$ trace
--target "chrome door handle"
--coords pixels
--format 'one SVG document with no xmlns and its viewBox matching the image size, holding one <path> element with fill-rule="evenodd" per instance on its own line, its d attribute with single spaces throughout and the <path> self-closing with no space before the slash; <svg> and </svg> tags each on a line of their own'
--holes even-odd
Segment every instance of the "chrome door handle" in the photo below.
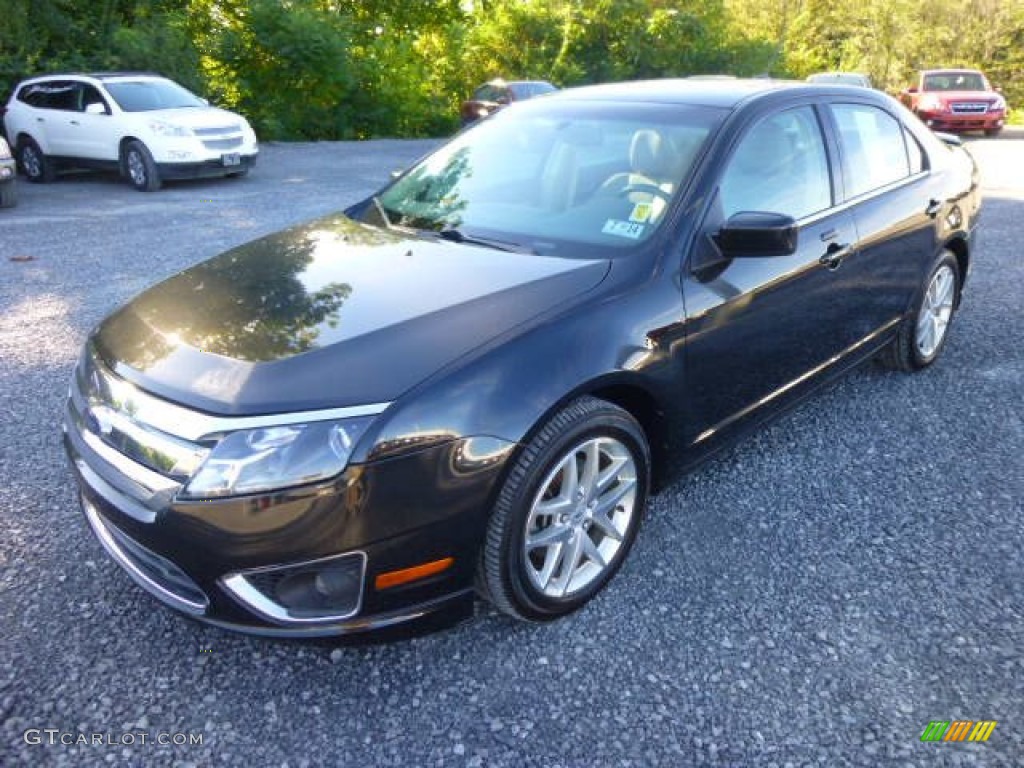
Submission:
<svg viewBox="0 0 1024 768">
<path fill-rule="evenodd" d="M 840 265 L 843 259 L 850 255 L 854 248 L 849 244 L 844 244 L 832 243 L 820 258 L 819 263 L 831 270 L 837 269 Z"/>
</svg>

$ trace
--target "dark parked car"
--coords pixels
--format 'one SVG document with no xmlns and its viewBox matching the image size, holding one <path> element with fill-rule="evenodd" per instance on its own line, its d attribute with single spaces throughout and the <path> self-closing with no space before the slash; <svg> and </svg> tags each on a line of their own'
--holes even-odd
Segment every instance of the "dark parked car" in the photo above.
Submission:
<svg viewBox="0 0 1024 768">
<path fill-rule="evenodd" d="M 500 109 L 516 101 L 521 101 L 556 91 L 556 87 L 547 81 L 506 81 L 498 79 L 488 82 L 478 87 L 470 98 L 462 103 L 460 113 L 462 124 L 467 125 Z"/>
<path fill-rule="evenodd" d="M 927 70 L 920 73 L 918 82 L 904 90 L 900 96 L 902 102 L 932 129 L 939 131 L 963 132 L 976 130 L 983 131 L 990 136 L 996 136 L 1004 127 L 1008 109 L 1006 101 L 1000 92 L 992 86 L 981 72 L 975 70 L 943 69 L 939 70 Z"/>
<path fill-rule="evenodd" d="M 876 355 L 895 368 L 911 371 L 931 365 L 943 349 L 972 259 L 980 200 L 974 163 L 961 147 L 944 144 L 892 98 L 868 89 L 738 80 L 734 82 L 665 81 L 588 87 L 516 105 L 451 141 L 371 197 L 347 210 L 245 245 L 170 278 L 121 308 L 93 331 L 76 369 L 66 415 L 65 440 L 89 524 L 113 558 L 142 586 L 174 608 L 221 626 L 276 635 L 341 634 L 392 625 L 484 597 L 511 616 L 534 620 L 556 618 L 583 605 L 607 584 L 631 550 L 648 496 L 672 467 L 689 467 L 838 375 Z"/>
</svg>

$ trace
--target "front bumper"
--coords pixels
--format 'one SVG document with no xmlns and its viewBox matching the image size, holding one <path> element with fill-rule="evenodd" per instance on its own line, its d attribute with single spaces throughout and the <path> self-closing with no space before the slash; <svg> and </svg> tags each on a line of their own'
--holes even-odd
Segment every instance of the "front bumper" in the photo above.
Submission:
<svg viewBox="0 0 1024 768">
<path fill-rule="evenodd" d="M 973 113 L 958 114 L 947 111 L 919 111 L 919 118 L 934 130 L 951 132 L 982 131 L 1001 129 L 1005 123 L 1005 112 L 1001 111 L 988 113 Z"/>
<path fill-rule="evenodd" d="M 195 162 L 162 162 L 157 164 L 161 178 L 170 180 L 183 179 L 207 178 L 244 173 L 256 165 L 258 154 L 239 155 L 237 164 L 226 165 L 221 157 Z"/>
<path fill-rule="evenodd" d="M 473 461 L 472 440 L 453 440 L 396 458 L 352 466 L 331 482 L 269 494 L 210 501 L 178 501 L 174 487 L 149 488 L 138 481 L 150 471 L 123 455 L 110 453 L 82 428 L 70 402 L 64 433 L 65 448 L 79 486 L 85 519 L 107 552 L 144 589 L 175 610 L 220 627 L 260 635 L 306 637 L 360 633 L 413 621 L 472 601 L 476 558 L 504 460 Z M 341 557 L 362 558 L 355 609 L 342 616 L 298 618 L 263 609 L 232 586 L 232 575 L 258 573 L 271 567 L 296 566 Z M 377 576 L 444 558 L 453 558 L 451 566 L 442 572 L 397 587 L 377 588 Z"/>
</svg>

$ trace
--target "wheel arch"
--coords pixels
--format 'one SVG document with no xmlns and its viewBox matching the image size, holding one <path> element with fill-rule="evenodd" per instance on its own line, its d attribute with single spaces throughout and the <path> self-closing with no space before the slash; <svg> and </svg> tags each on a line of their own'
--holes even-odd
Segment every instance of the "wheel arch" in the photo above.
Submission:
<svg viewBox="0 0 1024 768">
<path fill-rule="evenodd" d="M 956 308 L 959 308 L 962 293 L 970 265 L 970 249 L 966 237 L 962 234 L 958 234 L 951 238 L 943 245 L 943 250 L 951 251 L 956 259 L 960 278 L 956 298 Z"/>
</svg>

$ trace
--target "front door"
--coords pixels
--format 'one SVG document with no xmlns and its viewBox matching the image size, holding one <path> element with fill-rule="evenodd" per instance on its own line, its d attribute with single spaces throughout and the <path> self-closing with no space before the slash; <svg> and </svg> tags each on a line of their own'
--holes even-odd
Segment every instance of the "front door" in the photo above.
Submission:
<svg viewBox="0 0 1024 768">
<path fill-rule="evenodd" d="M 828 153 L 818 113 L 812 106 L 777 111 L 756 123 L 739 139 L 717 183 L 714 204 L 702 225 L 684 273 L 683 291 L 687 314 L 686 375 L 687 444 L 700 443 L 787 394 L 827 366 L 854 341 L 840 298 L 847 282 L 841 259 L 856 249 L 856 231 L 851 212 L 834 208 L 835 197 Z M 747 211 L 781 213 L 796 219 L 799 228 L 796 252 L 785 256 L 722 259 L 712 238 L 732 215 Z"/>
</svg>

